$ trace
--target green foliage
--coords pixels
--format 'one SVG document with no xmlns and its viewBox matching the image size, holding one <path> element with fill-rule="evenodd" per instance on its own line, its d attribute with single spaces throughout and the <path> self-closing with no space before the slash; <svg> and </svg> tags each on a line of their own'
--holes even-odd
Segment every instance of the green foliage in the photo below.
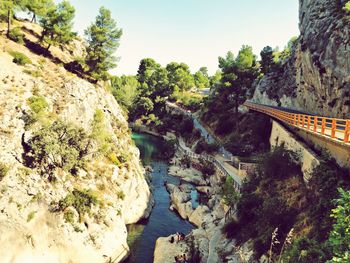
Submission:
<svg viewBox="0 0 350 263">
<path fill-rule="evenodd" d="M 73 25 L 73 21 L 75 14 L 75 8 L 66 0 L 65 0 L 56 5 L 50 6 L 45 15 L 40 21 L 40 23 L 43 28 L 42 37 L 41 35 L 41 40 L 48 44 L 47 50 L 53 45 L 58 45 L 56 44 L 62 45 L 67 44 L 73 40 L 77 33 L 72 32 Z"/>
<path fill-rule="evenodd" d="M 329 250 L 326 244 L 321 244 L 315 240 L 304 237 L 300 237 L 293 241 L 291 246 L 283 255 L 283 262 L 287 262 L 292 263 L 296 262 L 300 263 L 319 262 L 326 262 L 327 258 L 329 258 Z"/>
<path fill-rule="evenodd" d="M 203 159 L 200 159 L 200 167 L 201 167 L 200 169 L 204 176 L 206 178 L 210 176 L 215 174 L 216 169 L 214 164 L 213 163 Z"/>
<path fill-rule="evenodd" d="M 59 208 L 59 211 L 63 211 L 70 206 L 75 208 L 79 215 L 79 218 L 81 222 L 83 217 L 86 213 L 90 213 L 91 209 L 93 205 L 95 206 L 100 204 L 98 203 L 100 203 L 98 199 L 91 191 L 92 190 L 82 190 L 74 189 L 73 192 L 68 194 L 64 199 L 60 200 L 58 204 Z"/>
<path fill-rule="evenodd" d="M 63 216 L 66 223 L 69 223 L 73 225 L 75 223 L 74 220 L 74 212 L 71 210 L 66 210 L 65 212 L 64 210 L 64 214 Z"/>
<path fill-rule="evenodd" d="M 294 177 L 300 178 L 301 174 L 300 165 L 298 171 L 295 167 L 294 155 L 281 147 L 275 149 L 272 153 L 265 155 L 261 166 L 260 171 L 257 175 L 253 175 L 243 186 L 237 207 L 237 213 L 238 221 L 234 221 L 228 224 L 225 228 L 228 236 L 233 237 L 240 243 L 252 239 L 254 245 L 254 249 L 258 257 L 264 253 L 269 249 L 271 238 L 271 234 L 277 227 L 279 231 L 279 240 L 283 240 L 289 231 L 293 226 L 296 220 L 297 212 L 294 207 L 289 205 L 278 192 L 277 186 L 284 183 L 281 180 Z M 265 165 L 274 161 L 280 161 L 273 164 L 276 172 Z M 278 251 L 281 249 L 280 243 L 275 249 Z M 276 174 L 278 172 L 283 174 Z M 233 196 L 233 202 L 235 201 Z"/>
<path fill-rule="evenodd" d="M 37 211 L 31 211 L 27 216 L 27 222 L 31 221 L 34 217 L 36 212 Z"/>
<path fill-rule="evenodd" d="M 277 147 L 272 151 L 264 155 L 264 157 L 261 164 L 260 163 L 259 171 L 261 174 L 261 176 L 273 178 L 277 179 L 281 179 L 289 177 L 291 175 L 300 175 L 300 167 L 298 157 L 294 152 L 285 149 L 283 145 Z"/>
<path fill-rule="evenodd" d="M 42 18 L 44 18 L 47 14 L 50 9 L 54 8 L 54 1 L 52 0 L 31 0 L 25 2 L 25 8 L 34 15 L 32 17 L 32 22 L 35 22 L 37 18 L 37 17 Z"/>
<path fill-rule="evenodd" d="M 335 222 L 333 225 L 332 230 L 329 237 L 329 242 L 332 249 L 333 254 L 332 259 L 328 262 L 350 262 L 350 191 L 345 191 L 340 188 L 339 191 L 340 197 L 335 200 L 336 208 L 332 209 L 331 217 L 334 218 Z"/>
<path fill-rule="evenodd" d="M 43 127 L 37 131 L 34 132 L 27 145 L 27 151 L 25 154 L 25 159 L 28 167 L 43 167 L 47 172 L 57 167 L 61 168 L 64 170 L 73 172 L 78 168 L 84 166 L 84 157 L 88 152 L 89 139 L 83 129 L 78 128 L 71 124 L 67 124 L 62 121 L 58 120 L 51 124 Z"/>
<path fill-rule="evenodd" d="M 122 35 L 122 30 L 117 28 L 116 21 L 111 17 L 111 13 L 107 8 L 101 7 L 94 23 L 85 30 L 85 34 L 88 45 L 87 50 L 86 63 L 89 69 L 88 71 L 94 78 L 99 79 L 106 79 L 108 76 L 108 71 L 116 66 L 116 59 L 114 55 L 113 55 L 119 45 L 119 40 Z"/>
<path fill-rule="evenodd" d="M 206 152 L 208 154 L 212 154 L 218 151 L 219 147 L 220 146 L 214 143 L 207 143 L 204 139 L 200 139 L 202 140 L 199 140 L 197 144 L 196 143 L 195 152 L 198 154 L 202 154 L 200 153 Z"/>
<path fill-rule="evenodd" d="M 263 48 L 264 49 L 260 52 L 261 60 L 261 72 L 265 74 L 266 74 L 272 71 L 274 64 L 273 49 L 269 46 L 267 46 Z"/>
<path fill-rule="evenodd" d="M 138 97 L 139 93 L 139 92 L 138 88 L 139 84 L 135 76 L 123 76 L 121 77 L 112 77 L 111 80 L 112 89 L 112 93 L 118 102 L 122 106 L 129 111 L 133 111 L 135 106 L 136 98 Z"/>
<path fill-rule="evenodd" d="M 350 1 L 349 1 L 347 2 L 346 2 L 343 8 L 343 9 L 346 13 L 350 13 Z"/>
<path fill-rule="evenodd" d="M 32 63 L 30 59 L 24 54 L 20 52 L 15 51 L 11 51 L 10 53 L 12 57 L 13 55 L 13 62 L 19 65 L 23 65 L 22 66 L 27 64 L 31 64 Z"/>
<path fill-rule="evenodd" d="M 188 66 L 184 63 L 180 63 L 172 62 L 166 66 L 166 69 L 168 73 L 169 85 L 171 90 L 173 90 L 177 89 L 180 91 L 188 91 L 194 87 L 195 83 L 194 78 L 190 71 Z"/>
<path fill-rule="evenodd" d="M 146 97 L 139 97 L 135 103 L 135 107 L 134 116 L 137 116 L 146 115 L 152 112 L 154 108 L 154 104 L 150 98 Z"/>
<path fill-rule="evenodd" d="M 269 117 L 259 113 L 249 113 L 242 115 L 239 119 L 239 124 L 229 136 L 224 146 L 232 153 L 239 156 L 245 157 L 265 151 L 269 149 L 269 140 L 271 129 L 271 123 Z M 230 127 L 231 122 L 229 118 L 226 123 L 224 118 L 226 114 L 219 119 L 223 124 L 218 126 L 217 131 L 219 134 L 224 133 L 228 133 L 232 131 L 232 126 Z"/>
<path fill-rule="evenodd" d="M 24 34 L 22 33 L 20 28 L 16 27 L 17 28 L 13 28 L 9 34 L 9 38 L 14 41 L 20 44 L 23 44 L 24 43 L 23 36 L 24 38 Z"/>
<path fill-rule="evenodd" d="M 25 6 L 25 4 L 27 0 L 2 0 L 4 1 L 0 1 L 0 20 L 6 20 L 7 24 L 7 37 L 10 38 L 11 31 L 11 24 L 13 19 L 13 15 L 16 10 L 24 10 Z"/>
<path fill-rule="evenodd" d="M 124 200 L 125 196 L 125 193 L 122 191 L 118 191 L 117 193 L 117 197 L 122 200 Z"/>
<path fill-rule="evenodd" d="M 9 167 L 3 163 L 1 161 L 0 164 L 0 181 L 6 176 L 9 170 Z"/>
<path fill-rule="evenodd" d="M 234 207 L 238 202 L 240 198 L 240 196 L 239 192 L 236 192 L 235 189 L 234 185 L 234 181 L 232 177 L 226 177 L 226 180 L 222 188 L 222 190 L 221 194 L 224 201 L 226 205 L 230 207 Z"/>
<path fill-rule="evenodd" d="M 47 110 L 49 105 L 48 104 L 45 98 L 41 96 L 31 96 L 27 101 L 28 104 L 31 109 L 34 113 L 38 114 Z"/>
</svg>

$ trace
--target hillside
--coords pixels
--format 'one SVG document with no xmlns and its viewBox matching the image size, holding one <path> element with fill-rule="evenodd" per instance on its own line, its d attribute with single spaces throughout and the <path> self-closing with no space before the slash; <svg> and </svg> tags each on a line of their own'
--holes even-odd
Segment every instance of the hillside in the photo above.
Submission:
<svg viewBox="0 0 350 263">
<path fill-rule="evenodd" d="M 348 16 L 342 8 L 346 1 L 322 0 L 309 1 L 307 0 L 301 0 L 299 5 L 300 7 L 299 15 L 300 21 L 299 25 L 300 35 L 290 57 L 278 71 L 267 74 L 259 81 L 254 95 L 253 100 L 260 103 L 283 106 L 325 116 L 344 118 L 350 118 L 350 54 L 349 50 L 350 36 L 350 24 Z"/>
<path fill-rule="evenodd" d="M 36 42 L 40 28 L 34 24 L 15 22 L 25 33 L 25 45 L 19 44 L 0 36 L 0 166 L 0 248 L 1 262 L 44 262 L 105 262 L 109 260 L 119 262 L 129 251 L 126 241 L 127 235 L 126 224 L 134 223 L 149 215 L 151 196 L 139 158 L 139 151 L 131 140 L 129 128 L 123 112 L 104 84 L 94 85 L 66 71 L 62 64 L 72 61 L 74 56 L 81 54 L 85 47 L 76 39 L 71 46 L 62 48 L 52 47 L 52 57 L 43 57 L 24 46 Z M 14 58 L 20 56 L 12 51 L 23 53 L 27 57 L 25 65 L 16 64 Z"/>
</svg>

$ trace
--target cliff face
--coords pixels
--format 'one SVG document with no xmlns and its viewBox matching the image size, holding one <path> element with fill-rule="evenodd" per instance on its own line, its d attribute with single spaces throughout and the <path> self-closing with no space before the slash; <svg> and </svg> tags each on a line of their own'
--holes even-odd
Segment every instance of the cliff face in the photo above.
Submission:
<svg viewBox="0 0 350 263">
<path fill-rule="evenodd" d="M 345 0 L 300 0 L 300 9 L 299 14 L 300 22 L 299 26 L 300 30 L 300 36 L 289 59 L 283 65 L 280 71 L 268 74 L 261 79 L 257 85 L 253 100 L 259 103 L 278 105 L 321 115 L 343 118 L 350 118 L 350 20 L 342 9 Z"/>
<path fill-rule="evenodd" d="M 126 224 L 133 223 L 149 215 L 151 199 L 150 190 L 144 176 L 144 171 L 139 160 L 139 152 L 131 140 L 126 120 L 121 109 L 111 94 L 104 87 L 91 84 L 67 72 L 63 67 L 32 53 L 27 48 L 0 37 L 0 162 L 9 168 L 8 172 L 0 181 L 0 262 L 96 262 L 121 261 L 129 251 L 126 241 L 127 235 Z M 85 167 L 72 174 L 62 169 L 56 169 L 44 173 L 42 167 L 28 167 L 23 158 L 26 151 L 25 145 L 41 127 L 31 128 L 25 127 L 25 117 L 31 110 L 27 101 L 34 96 L 44 97 L 48 105 L 47 116 L 73 124 L 89 134 L 95 113 L 100 110 L 104 116 L 103 128 L 111 135 L 110 139 L 120 154 L 126 156 L 121 164 L 117 165 L 93 151 L 86 159 Z M 33 63 L 22 66 L 13 63 L 13 58 L 9 53 L 12 49 L 26 54 Z M 91 194 L 98 201 L 87 204 Z M 63 200 L 68 205 L 62 206 Z M 85 210 L 77 211 L 83 206 Z M 80 196 L 73 195 L 80 192 Z M 60 211 L 57 206 L 63 207 Z M 60 53 L 59 49 L 53 51 Z M 49 178 L 54 177 L 54 182 Z M 73 202 L 72 197 L 76 198 Z"/>
</svg>

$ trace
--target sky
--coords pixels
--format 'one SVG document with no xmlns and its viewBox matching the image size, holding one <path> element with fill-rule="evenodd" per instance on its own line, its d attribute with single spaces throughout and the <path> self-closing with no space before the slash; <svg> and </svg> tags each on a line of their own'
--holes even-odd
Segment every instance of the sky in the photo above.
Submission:
<svg viewBox="0 0 350 263">
<path fill-rule="evenodd" d="M 111 10 L 113 18 L 117 21 L 117 26 L 123 30 L 123 35 L 120 41 L 120 46 L 116 53 L 120 60 L 116 69 L 111 72 L 118 75 L 131 75 L 136 74 L 141 59 L 151 57 L 163 66 L 172 61 L 188 63 L 193 73 L 203 66 L 207 66 L 211 75 L 218 69 L 218 56 L 225 56 L 228 51 L 237 54 L 242 45 L 246 44 L 252 46 L 255 54 L 259 55 L 263 47 L 267 46 L 283 48 L 292 36 L 299 36 L 298 21 L 298 0 L 292 0 L 146 0 L 69 0 L 76 7 L 75 30 L 82 36 L 84 31 L 94 20 L 98 12 L 99 7 L 103 6 Z"/>
</svg>

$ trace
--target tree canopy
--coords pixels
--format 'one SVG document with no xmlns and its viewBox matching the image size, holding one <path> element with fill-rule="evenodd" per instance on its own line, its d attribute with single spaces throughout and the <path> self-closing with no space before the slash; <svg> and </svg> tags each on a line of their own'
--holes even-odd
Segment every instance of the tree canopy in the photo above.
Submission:
<svg viewBox="0 0 350 263">
<path fill-rule="evenodd" d="M 119 41 L 122 35 L 122 30 L 117 27 L 116 21 L 112 18 L 110 10 L 103 7 L 101 7 L 94 23 L 85 30 L 85 34 L 88 45 L 87 50 L 86 63 L 88 67 L 88 71 L 94 78 L 99 79 L 106 79 L 108 76 L 108 70 L 109 70 L 117 66 L 116 65 L 117 58 L 113 55 L 117 49 L 119 45 Z"/>
<path fill-rule="evenodd" d="M 53 45 L 57 45 L 57 44 L 61 45 L 66 44 L 73 40 L 76 35 L 72 30 L 73 26 L 73 21 L 75 14 L 75 8 L 67 1 L 62 1 L 56 6 L 51 7 L 47 12 L 45 17 L 40 20 L 40 23 L 43 29 L 41 40 L 48 44 L 47 51 Z"/>
</svg>

